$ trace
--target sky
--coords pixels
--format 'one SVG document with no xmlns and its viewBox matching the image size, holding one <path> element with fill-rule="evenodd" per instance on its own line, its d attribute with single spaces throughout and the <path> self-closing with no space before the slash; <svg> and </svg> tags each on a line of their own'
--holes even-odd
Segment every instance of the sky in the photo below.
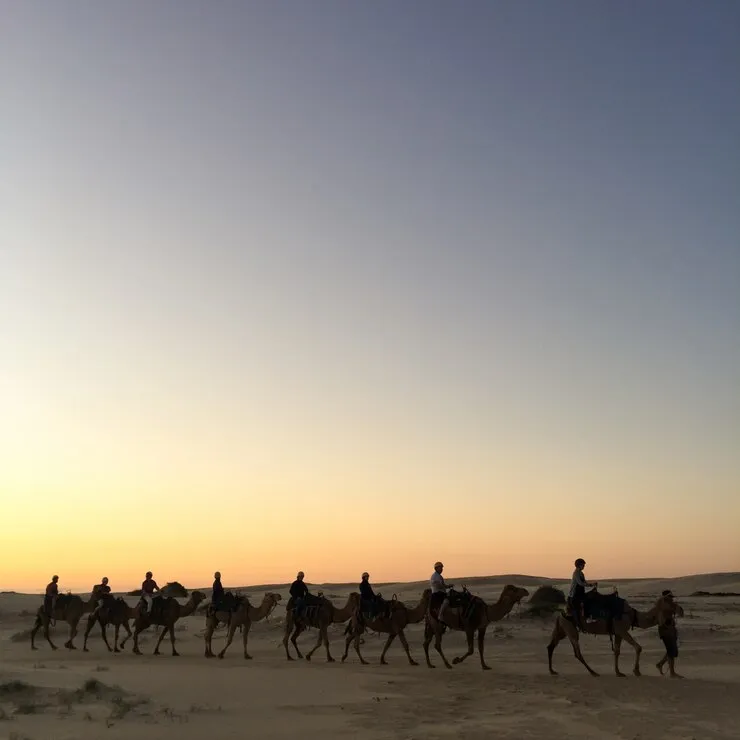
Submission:
<svg viewBox="0 0 740 740">
<path fill-rule="evenodd" d="M 0 563 L 0 589 L 37 590 L 58 572 L 62 588 L 87 589 L 106 574 L 114 588 L 132 588 L 149 568 L 158 580 L 204 586 L 219 568 L 227 586 L 290 581 L 301 568 L 309 582 L 352 581 L 365 569 L 375 581 L 424 579 L 439 558 L 450 576 L 518 573 L 568 578 L 575 557 L 585 557 L 591 578 L 656 576 L 740 569 L 740 5 L 730 0 L 603 3 L 541 0 L 453 3 L 431 0 L 104 3 L 0 0 Z"/>
</svg>

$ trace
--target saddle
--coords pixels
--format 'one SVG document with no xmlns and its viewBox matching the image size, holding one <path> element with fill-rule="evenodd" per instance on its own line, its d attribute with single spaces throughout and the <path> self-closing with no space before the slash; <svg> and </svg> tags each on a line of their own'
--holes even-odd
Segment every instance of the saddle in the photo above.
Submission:
<svg viewBox="0 0 740 740">
<path fill-rule="evenodd" d="M 603 594 L 593 590 L 586 593 L 583 603 L 585 618 L 597 619 L 609 621 L 621 619 L 624 613 L 626 605 L 626 600 L 622 599 L 616 594 Z"/>
<path fill-rule="evenodd" d="M 171 597 L 155 595 L 152 600 L 151 610 L 147 612 L 147 603 L 143 596 L 141 598 L 138 605 L 142 614 L 145 614 L 148 619 L 153 622 L 157 620 L 161 615 L 165 605 Z"/>
<path fill-rule="evenodd" d="M 393 605 L 396 600 L 395 595 L 391 601 L 384 600 L 381 595 L 377 594 L 375 600 L 360 600 L 360 617 L 368 621 L 380 618 L 385 618 L 390 617 L 392 611 Z"/>
<path fill-rule="evenodd" d="M 467 621 L 473 614 L 478 606 L 483 603 L 482 599 L 470 593 L 465 586 L 461 592 L 450 589 L 448 596 L 450 608 L 460 608 L 460 617 L 461 621 Z"/>
<path fill-rule="evenodd" d="M 207 616 L 213 616 L 217 611 L 229 613 L 229 616 L 239 608 L 243 604 L 246 599 L 246 597 L 227 591 L 224 594 L 221 600 L 215 603 L 211 603 L 207 609 Z"/>
<path fill-rule="evenodd" d="M 57 596 L 55 606 L 55 610 L 62 610 L 70 604 L 74 600 L 75 596 L 72 594 L 61 594 Z"/>
</svg>

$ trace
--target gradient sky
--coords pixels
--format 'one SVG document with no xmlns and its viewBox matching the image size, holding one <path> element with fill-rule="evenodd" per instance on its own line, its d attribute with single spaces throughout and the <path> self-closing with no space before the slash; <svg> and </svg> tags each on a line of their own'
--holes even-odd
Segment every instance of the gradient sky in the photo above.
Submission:
<svg viewBox="0 0 740 740">
<path fill-rule="evenodd" d="M 86 588 L 106 574 L 115 588 L 131 588 L 150 567 L 158 579 L 203 585 L 219 567 L 227 584 L 287 581 L 302 567 L 309 581 L 347 581 L 367 568 L 376 581 L 426 578 L 439 558 L 451 576 L 514 572 L 567 577 L 575 557 L 586 557 L 591 577 L 661 575 L 740 569 L 740 4 L 736 2 L 400 2 L 296 1 L 115 3 L 2 1 L 0 5 L 0 536 L 1 588 L 37 589 L 58 571 L 64 588 Z"/>
</svg>

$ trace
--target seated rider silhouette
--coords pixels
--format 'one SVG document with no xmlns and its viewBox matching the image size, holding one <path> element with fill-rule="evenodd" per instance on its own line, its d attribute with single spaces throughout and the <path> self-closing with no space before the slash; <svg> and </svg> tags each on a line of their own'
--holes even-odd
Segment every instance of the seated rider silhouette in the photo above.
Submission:
<svg viewBox="0 0 740 740">
<path fill-rule="evenodd" d="M 141 594 L 145 609 L 145 613 L 151 613 L 153 608 L 154 596 L 154 592 L 160 592 L 160 589 L 155 581 L 154 581 L 152 572 L 147 572 L 141 588 Z"/>
<path fill-rule="evenodd" d="M 215 612 L 222 603 L 224 599 L 224 588 L 221 581 L 221 573 L 217 571 L 214 574 L 214 580 L 212 588 L 212 608 Z"/>
<path fill-rule="evenodd" d="M 369 582 L 369 576 L 368 572 L 363 572 L 361 582 L 359 585 L 359 589 L 361 600 L 361 611 L 364 613 L 369 613 L 372 618 L 381 613 L 387 612 L 387 606 L 380 594 L 375 594 L 374 590 Z"/>
<path fill-rule="evenodd" d="M 45 613 L 50 620 L 53 620 L 56 603 L 58 596 L 58 584 L 59 576 L 54 574 L 50 583 L 46 586 L 43 606 Z"/>
<path fill-rule="evenodd" d="M 297 574 L 296 579 L 291 585 L 290 590 L 290 594 L 293 604 L 293 609 L 296 616 L 301 614 L 310 596 L 308 589 L 304 581 L 304 572 L 300 570 Z"/>
<path fill-rule="evenodd" d="M 429 608 L 430 612 L 438 608 L 437 617 L 438 621 L 443 621 L 443 614 L 449 603 L 447 595 L 447 589 L 452 588 L 452 584 L 446 584 L 442 574 L 444 567 L 443 562 L 437 561 L 434 566 L 434 571 L 430 579 L 431 592 L 432 591 Z"/>
<path fill-rule="evenodd" d="M 598 583 L 586 581 L 583 571 L 586 564 L 585 559 L 579 558 L 575 562 L 575 569 L 573 573 L 568 599 L 575 624 L 578 629 L 582 629 L 585 624 L 585 615 L 583 612 L 583 606 L 585 598 L 586 588 L 595 588 Z"/>
<path fill-rule="evenodd" d="M 103 577 L 101 583 L 93 586 L 92 590 L 92 594 L 96 599 L 97 605 L 94 611 L 95 617 L 105 602 L 105 599 L 111 595 L 111 589 L 109 585 L 108 586 L 109 580 L 107 577 Z"/>
</svg>

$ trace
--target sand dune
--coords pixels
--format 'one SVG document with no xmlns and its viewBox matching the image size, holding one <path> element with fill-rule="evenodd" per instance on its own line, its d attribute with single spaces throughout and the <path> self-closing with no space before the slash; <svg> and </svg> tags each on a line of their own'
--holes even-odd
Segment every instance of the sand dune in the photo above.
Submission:
<svg viewBox="0 0 740 740">
<path fill-rule="evenodd" d="M 591 678 L 563 643 L 554 654 L 559 677 L 548 676 L 546 650 L 553 618 L 525 618 L 525 607 L 489 629 L 485 650 L 492 671 L 483 673 L 475 656 L 448 672 L 433 653 L 436 670 L 408 665 L 399 644 L 388 652 L 389 667 L 376 664 L 384 638 L 366 635 L 363 653 L 374 664 L 362 667 L 352 650 L 346 663 L 326 664 L 321 650 L 311 662 L 287 662 L 280 644 L 285 607 L 279 607 L 269 621 L 254 624 L 249 638 L 253 661 L 243 661 L 239 636 L 224 661 L 203 658 L 203 615 L 186 618 L 177 627 L 179 658 L 170 657 L 167 641 L 163 656 L 152 657 L 153 630 L 144 633 L 141 656 L 107 653 L 97 626 L 90 637 L 90 652 L 59 650 L 53 653 L 42 638 L 33 653 L 26 636 L 41 598 L 37 595 L 0 594 L 0 738 L 30 739 L 155 738 L 294 738 L 308 736 L 378 738 L 630 738 L 740 738 L 740 713 L 736 710 L 740 688 L 740 597 L 691 597 L 694 592 L 740 592 L 740 572 L 667 579 L 614 579 L 602 584 L 615 587 L 638 608 L 647 608 L 662 588 L 672 587 L 687 613 L 679 625 L 681 644 L 680 670 L 688 677 L 684 682 L 660 677 L 653 665 L 663 652 L 655 630 L 634 632 L 643 649 L 643 677 L 615 678 L 608 638 L 582 638 L 583 651 L 601 677 Z M 564 581 L 516 575 L 449 579 L 495 601 L 505 583 L 512 582 L 532 590 L 540 584 L 564 585 Z M 414 605 L 426 583 L 381 584 L 378 589 Z M 325 584 L 319 587 L 339 605 L 355 584 Z M 464 636 L 455 632 L 445 636 L 445 649 L 450 657 L 464 652 Z M 423 663 L 420 626 L 412 626 L 407 631 L 413 655 Z M 339 658 L 344 650 L 342 627 L 332 627 L 332 653 Z M 279 590 L 287 599 L 287 585 L 240 589 L 259 598 L 267 590 Z M 623 669 L 630 669 L 635 653 L 627 646 L 622 653 Z M 314 630 L 300 638 L 300 645 L 312 646 L 317 636 Z M 66 625 L 58 625 L 53 634 L 66 639 Z M 217 631 L 213 646 L 222 645 L 224 629 Z"/>
</svg>

